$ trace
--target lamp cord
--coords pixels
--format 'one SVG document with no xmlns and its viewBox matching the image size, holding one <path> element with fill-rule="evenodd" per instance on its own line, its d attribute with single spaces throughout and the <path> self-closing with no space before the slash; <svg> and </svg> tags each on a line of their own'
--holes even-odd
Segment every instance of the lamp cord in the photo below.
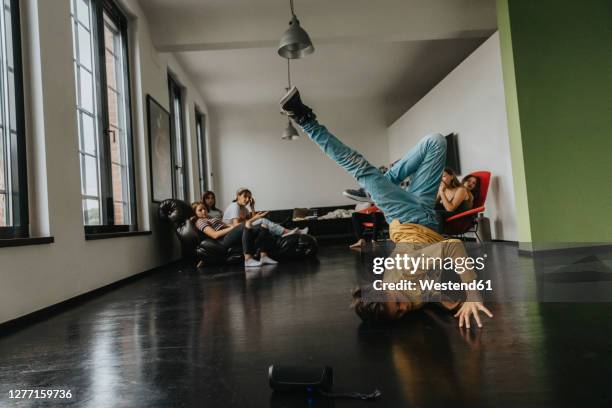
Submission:
<svg viewBox="0 0 612 408">
<path fill-rule="evenodd" d="M 293 0 L 290 0 L 290 5 L 292 16 L 295 16 L 294 9 Z"/>
<path fill-rule="evenodd" d="M 287 58 L 287 68 L 288 82 L 288 86 L 287 90 L 291 89 L 291 82 L 290 65 L 290 60 L 291 59 Z"/>
</svg>

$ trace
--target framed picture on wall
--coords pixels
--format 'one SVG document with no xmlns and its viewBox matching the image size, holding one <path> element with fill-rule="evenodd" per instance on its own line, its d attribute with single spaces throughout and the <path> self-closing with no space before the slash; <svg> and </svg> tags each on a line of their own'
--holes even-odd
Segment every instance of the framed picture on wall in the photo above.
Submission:
<svg viewBox="0 0 612 408">
<path fill-rule="evenodd" d="M 151 191 L 152 201 L 158 203 L 173 196 L 172 164 L 171 147 L 171 130 L 170 113 L 149 95 L 147 95 L 147 113 L 149 144 L 150 174 L 151 182 Z"/>
<path fill-rule="evenodd" d="M 445 167 L 451 168 L 453 170 L 458 174 L 461 174 L 460 158 L 459 154 L 458 137 L 457 133 L 451 133 L 446 136 L 447 146 L 447 150 Z"/>
</svg>

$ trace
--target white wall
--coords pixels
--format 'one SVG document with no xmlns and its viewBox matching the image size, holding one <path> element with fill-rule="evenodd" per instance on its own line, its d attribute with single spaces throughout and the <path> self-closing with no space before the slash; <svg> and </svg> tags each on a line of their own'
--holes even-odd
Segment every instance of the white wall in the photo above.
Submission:
<svg viewBox="0 0 612 408">
<path fill-rule="evenodd" d="M 51 235 L 56 239 L 53 244 L 0 248 L 0 323 L 13 319 L 166 263 L 179 257 L 173 230 L 157 221 L 157 205 L 150 201 L 148 150 L 146 123 L 146 94 L 150 94 L 164 106 L 168 108 L 167 67 L 173 72 L 184 87 L 187 118 L 187 158 L 192 170 L 189 181 L 192 198 L 196 196 L 197 178 L 195 127 L 193 120 L 194 104 L 206 113 L 206 105 L 174 58 L 156 53 L 151 44 L 146 20 L 136 0 L 126 0 L 123 4 L 132 18 L 130 32 L 134 145 L 138 217 L 141 230 L 152 230 L 152 235 L 86 241 L 84 237 L 80 192 L 80 174 L 77 150 L 78 144 L 70 14 L 70 0 L 22 0 L 22 26 L 26 92 L 28 163 L 32 235 Z"/>
<path fill-rule="evenodd" d="M 279 114 L 278 105 L 273 102 L 269 104 L 239 109 L 231 108 L 211 110 L 212 155 L 217 165 L 214 169 L 217 198 L 223 208 L 230 203 L 239 187 L 246 186 L 252 190 L 258 209 L 285 209 L 299 207 L 328 206 L 355 203 L 340 195 L 345 188 L 355 188 L 356 183 L 350 175 L 332 161 L 305 135 L 295 141 L 284 141 L 279 138 L 286 126 L 287 118 Z M 324 124 L 345 143 L 361 152 L 371 163 L 378 165 L 387 163 L 388 151 L 386 134 L 387 128 L 380 112 L 372 101 L 349 100 L 345 101 L 330 101 L 313 106 L 320 122 Z"/>
<path fill-rule="evenodd" d="M 507 126 L 499 40 L 499 36 L 496 32 L 482 45 L 414 106 L 389 127 L 389 154 L 391 159 L 396 158 L 412 146 L 424 135 L 434 132 L 445 134 L 453 132 L 458 134 L 458 139 L 462 174 L 478 170 L 490 170 L 493 177 L 486 203 L 486 216 L 490 218 L 493 239 L 517 240 L 516 219 Z"/>
</svg>

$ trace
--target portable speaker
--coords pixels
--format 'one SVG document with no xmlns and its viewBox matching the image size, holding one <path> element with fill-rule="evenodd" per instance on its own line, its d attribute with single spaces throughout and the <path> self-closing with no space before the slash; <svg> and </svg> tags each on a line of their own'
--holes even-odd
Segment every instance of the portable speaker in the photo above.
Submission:
<svg viewBox="0 0 612 408">
<path fill-rule="evenodd" d="M 333 392 L 333 372 L 332 368 L 328 366 L 322 367 L 307 367 L 270 365 L 268 369 L 269 384 L 275 393 L 286 394 L 292 393 L 297 395 L 304 394 L 308 395 L 309 400 L 314 395 L 318 395 L 329 398 L 339 398 L 369 400 L 378 400 L 381 396 L 381 392 L 377 389 L 370 393 L 348 392 Z"/>
<path fill-rule="evenodd" d="M 332 368 L 328 366 L 322 367 L 307 367 L 270 365 L 268 371 L 270 387 L 275 391 L 285 392 L 296 391 L 300 391 L 309 392 L 318 391 L 331 392 L 333 385 L 333 372 Z"/>
</svg>

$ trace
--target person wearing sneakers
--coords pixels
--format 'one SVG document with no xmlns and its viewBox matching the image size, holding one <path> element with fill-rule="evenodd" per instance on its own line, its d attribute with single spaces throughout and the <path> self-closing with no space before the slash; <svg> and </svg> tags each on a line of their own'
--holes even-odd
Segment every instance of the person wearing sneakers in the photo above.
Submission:
<svg viewBox="0 0 612 408">
<path fill-rule="evenodd" d="M 247 221 L 255 211 L 254 206 L 255 202 L 249 189 L 245 187 L 242 187 L 237 190 L 235 199 L 233 201 L 227 208 L 223 214 L 223 222 L 230 225 L 238 224 Z M 304 229 L 295 228 L 291 230 L 285 228 L 281 225 L 273 222 L 265 218 L 260 218 L 252 224 L 256 226 L 261 226 L 268 229 L 272 235 L 279 236 L 285 236 L 297 233 L 302 234 L 308 234 L 308 227 L 302 228 Z"/>
<path fill-rule="evenodd" d="M 445 162 L 446 150 L 446 139 L 440 134 L 429 134 L 393 165 L 389 171 L 383 174 L 359 153 L 344 144 L 317 121 L 312 109 L 302 103 L 297 87 L 292 87 L 280 101 L 281 111 L 290 117 L 326 155 L 351 174 L 370 196 L 374 203 L 382 210 L 389 225 L 389 236 L 397 244 L 395 248 L 418 256 L 426 250 L 428 256 L 450 257 L 454 259 L 467 256 L 464 246 L 460 240 L 445 240 L 437 231 L 440 223 L 434 208 L 436 196 Z M 357 314 L 364 320 L 395 319 L 403 316 L 406 311 L 417 309 L 425 304 L 421 300 L 428 297 L 413 298 L 414 293 L 404 293 L 400 291 L 384 292 L 375 296 L 364 296 L 364 291 L 359 289 L 354 292 L 352 305 Z M 483 305 L 479 291 L 467 291 L 465 302 L 448 306 L 456 308 L 459 327 L 470 327 L 470 319 L 474 319 L 480 328 L 480 311 L 492 318 L 491 312 Z M 472 267 L 458 274 L 463 282 L 471 282 L 477 277 Z M 403 273 L 391 273 L 385 279 L 399 280 Z M 399 184 L 409 176 L 411 181 L 406 191 Z"/>
<path fill-rule="evenodd" d="M 265 212 L 256 213 L 248 220 L 244 223 L 228 225 L 219 219 L 209 217 L 206 206 L 203 202 L 194 202 L 192 207 L 196 215 L 192 219 L 199 230 L 209 237 L 216 240 L 225 248 L 242 247 L 245 260 L 244 267 L 257 267 L 267 264 L 277 264 L 278 262 L 268 256 L 268 251 L 273 243 L 270 233 L 267 229 L 253 226 L 253 222 L 266 216 Z M 261 259 L 257 260 L 253 257 L 259 249 Z"/>
</svg>

